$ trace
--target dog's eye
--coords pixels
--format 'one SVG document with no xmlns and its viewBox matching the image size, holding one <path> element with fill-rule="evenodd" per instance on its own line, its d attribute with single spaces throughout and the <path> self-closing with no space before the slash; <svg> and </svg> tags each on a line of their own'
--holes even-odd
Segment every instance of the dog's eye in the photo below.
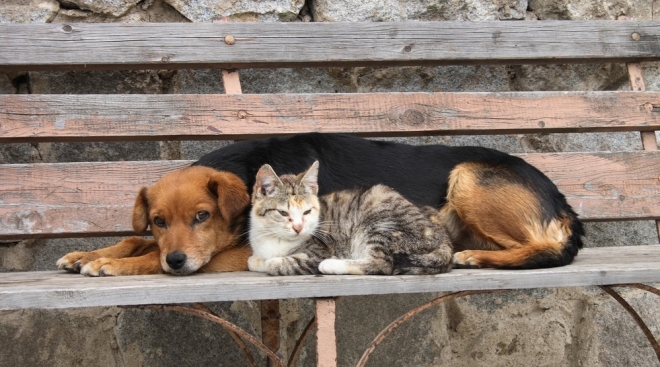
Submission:
<svg viewBox="0 0 660 367">
<path fill-rule="evenodd" d="M 196 222 L 200 223 L 203 222 L 208 219 L 210 215 L 209 212 L 205 211 L 201 211 L 197 213 L 195 218 Z"/>
<path fill-rule="evenodd" d="M 281 210 L 278 210 L 279 214 L 286 217 L 287 215 L 288 217 L 289 213 L 285 211 Z"/>
<path fill-rule="evenodd" d="M 160 217 L 154 217 L 153 222 L 155 225 L 161 228 L 163 228 L 167 225 L 166 224 L 165 220 Z"/>
<path fill-rule="evenodd" d="M 307 215 L 311 213 L 312 209 L 308 209 L 310 210 L 306 210 L 303 214 L 303 215 Z"/>
</svg>

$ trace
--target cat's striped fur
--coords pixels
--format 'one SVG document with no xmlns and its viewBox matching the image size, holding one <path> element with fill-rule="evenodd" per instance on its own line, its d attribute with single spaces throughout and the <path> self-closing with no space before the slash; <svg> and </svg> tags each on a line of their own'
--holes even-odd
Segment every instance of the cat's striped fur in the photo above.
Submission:
<svg viewBox="0 0 660 367">
<path fill-rule="evenodd" d="M 252 198 L 253 205 L 250 220 L 250 242 L 254 254 L 248 261 L 249 270 L 266 272 L 272 275 L 323 274 L 433 274 L 449 271 L 451 266 L 452 250 L 448 235 L 436 209 L 429 207 L 417 207 L 391 188 L 380 184 L 364 190 L 345 190 L 318 197 L 318 161 L 306 171 L 296 176 L 290 175 L 277 176 L 270 166 L 266 165 L 261 168 L 257 176 Z"/>
</svg>

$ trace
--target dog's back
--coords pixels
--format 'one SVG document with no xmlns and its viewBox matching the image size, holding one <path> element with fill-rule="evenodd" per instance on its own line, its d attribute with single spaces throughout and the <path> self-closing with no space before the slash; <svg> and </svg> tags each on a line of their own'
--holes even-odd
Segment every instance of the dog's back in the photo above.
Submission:
<svg viewBox="0 0 660 367">
<path fill-rule="evenodd" d="M 321 164 L 319 175 L 320 194 L 346 189 L 370 187 L 377 184 L 385 184 L 393 188 L 417 205 L 427 205 L 442 208 L 457 248 L 464 250 L 455 255 L 455 264 L 468 266 L 512 268 L 533 268 L 559 266 L 570 263 L 582 245 L 583 228 L 575 213 L 553 183 L 541 172 L 521 159 L 496 150 L 479 147 L 451 147 L 439 145 L 415 146 L 391 142 L 374 141 L 345 135 L 310 133 L 284 137 L 239 142 L 206 154 L 195 164 L 235 173 L 246 182 L 248 189 L 253 187 L 256 173 L 262 165 L 268 163 L 279 173 L 294 173 L 303 171 L 317 159 Z"/>
<path fill-rule="evenodd" d="M 320 195 L 344 189 L 366 188 L 379 184 L 386 184 L 401 193 L 417 205 L 442 206 L 445 201 L 449 173 L 457 164 L 468 161 L 481 161 L 492 160 L 498 164 L 513 157 L 495 150 L 477 147 L 451 147 L 439 145 L 415 146 L 391 142 L 374 141 L 346 135 L 310 133 L 262 140 L 241 141 L 214 151 L 202 157 L 195 165 L 201 165 L 232 172 L 244 180 L 250 190 L 253 186 L 256 173 L 263 164 L 270 164 L 277 173 L 292 174 L 303 171 L 316 160 L 320 162 L 319 183 L 321 190 Z"/>
</svg>

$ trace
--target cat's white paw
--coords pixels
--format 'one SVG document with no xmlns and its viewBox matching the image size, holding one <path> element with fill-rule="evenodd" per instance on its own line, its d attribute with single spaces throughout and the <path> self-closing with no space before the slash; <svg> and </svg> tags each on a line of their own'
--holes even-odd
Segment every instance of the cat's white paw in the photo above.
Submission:
<svg viewBox="0 0 660 367">
<path fill-rule="evenodd" d="M 266 272 L 266 268 L 265 263 L 266 263 L 266 259 L 255 256 L 250 256 L 248 259 L 248 267 L 250 271 L 257 272 Z"/>
<path fill-rule="evenodd" d="M 319 271 L 324 274 L 334 274 L 336 275 L 349 274 L 348 268 L 345 260 L 341 259 L 327 259 L 322 261 L 319 265 Z"/>
</svg>

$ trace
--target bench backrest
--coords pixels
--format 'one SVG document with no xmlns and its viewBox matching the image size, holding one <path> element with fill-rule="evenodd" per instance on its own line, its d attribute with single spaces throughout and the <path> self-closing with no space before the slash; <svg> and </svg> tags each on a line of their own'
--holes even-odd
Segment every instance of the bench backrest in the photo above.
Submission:
<svg viewBox="0 0 660 367">
<path fill-rule="evenodd" d="M 348 133 L 364 136 L 404 136 L 450 134 L 485 134 L 642 131 L 647 151 L 613 152 L 534 153 L 520 155 L 546 173 L 557 185 L 585 221 L 660 219 L 660 188 L 660 158 L 653 131 L 660 130 L 660 93 L 618 92 L 402 93 L 211 95 L 0 95 L 0 143 L 27 142 L 243 139 L 311 131 Z M 288 23 L 110 24 L 0 24 L 0 71 L 218 68 L 394 66 L 409 65 L 635 62 L 660 60 L 660 25 L 656 22 L 634 21 L 541 21 L 529 22 Z M 130 214 L 138 187 L 152 183 L 169 171 L 188 165 L 189 161 L 74 163 L 0 165 L 0 240 L 29 238 L 131 235 Z"/>
</svg>

